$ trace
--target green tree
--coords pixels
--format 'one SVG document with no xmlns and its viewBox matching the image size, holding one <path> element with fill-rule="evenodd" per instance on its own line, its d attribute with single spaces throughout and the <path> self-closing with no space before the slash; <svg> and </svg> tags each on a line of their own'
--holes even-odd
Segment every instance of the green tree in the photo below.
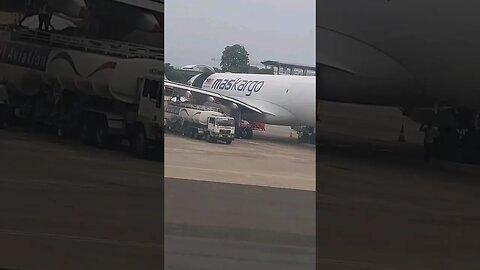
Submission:
<svg viewBox="0 0 480 270">
<path fill-rule="evenodd" d="M 227 72 L 240 73 L 244 73 L 248 72 L 249 68 L 249 55 L 245 48 L 238 44 L 233 45 L 225 47 L 222 55 L 220 64 L 222 71 Z"/>
</svg>

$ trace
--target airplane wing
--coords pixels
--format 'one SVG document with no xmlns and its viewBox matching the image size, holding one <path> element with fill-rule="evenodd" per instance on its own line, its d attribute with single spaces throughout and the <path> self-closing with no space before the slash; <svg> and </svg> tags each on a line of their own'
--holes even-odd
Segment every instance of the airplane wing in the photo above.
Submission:
<svg viewBox="0 0 480 270">
<path fill-rule="evenodd" d="M 277 116 L 281 116 L 290 115 L 292 114 L 285 109 L 279 106 L 274 104 L 267 101 L 242 97 L 235 97 L 235 99 L 239 101 L 261 109 L 263 113 L 272 115 Z"/>
<path fill-rule="evenodd" d="M 163 13 L 164 11 L 164 1 L 162 0 L 114 0 L 114 1 L 122 3 L 129 5 L 147 10 Z"/>
<path fill-rule="evenodd" d="M 418 97 L 419 88 L 416 80 L 410 71 L 399 61 L 389 53 L 376 46 L 356 37 L 328 27 L 317 25 L 316 37 L 317 41 L 317 53 L 316 57 L 318 82 L 317 87 L 317 97 L 324 100 L 341 102 L 393 106 L 406 103 L 410 105 L 412 97 Z"/>
<path fill-rule="evenodd" d="M 339 66 L 337 66 L 330 64 L 319 62 L 317 62 L 317 70 L 321 71 L 322 68 L 326 68 L 335 70 L 346 73 L 346 74 L 355 75 L 355 73 L 347 68 Z"/>
<path fill-rule="evenodd" d="M 199 88 L 190 86 L 183 84 L 165 80 L 164 84 L 166 88 L 167 87 L 188 91 L 204 95 L 210 96 L 214 98 L 234 103 L 241 107 L 245 108 L 257 113 L 262 114 L 270 114 L 275 115 L 267 108 L 262 108 L 262 106 L 257 106 L 249 101 L 244 101 L 234 98 L 223 95 L 213 92 Z"/>
</svg>

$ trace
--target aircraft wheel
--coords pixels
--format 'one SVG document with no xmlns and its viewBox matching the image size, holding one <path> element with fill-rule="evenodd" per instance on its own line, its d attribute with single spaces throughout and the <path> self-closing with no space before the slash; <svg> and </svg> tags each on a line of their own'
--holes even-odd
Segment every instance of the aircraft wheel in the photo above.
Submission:
<svg viewBox="0 0 480 270">
<path fill-rule="evenodd" d="M 239 138 L 247 138 L 247 130 L 246 128 L 242 128 L 239 133 Z"/>
<path fill-rule="evenodd" d="M 313 132 L 313 134 L 310 134 L 309 137 L 309 144 L 316 144 L 316 136 Z"/>
<path fill-rule="evenodd" d="M 61 139 L 64 138 L 65 138 L 65 128 L 61 125 L 57 127 L 56 133 L 57 137 Z"/>
<path fill-rule="evenodd" d="M 252 129 L 248 129 L 246 130 L 246 134 L 245 138 L 248 139 L 252 139 L 253 137 L 253 131 Z"/>
<path fill-rule="evenodd" d="M 301 132 L 298 137 L 298 142 L 300 143 L 304 143 L 308 142 L 308 134 L 304 133 L 306 132 Z"/>
</svg>

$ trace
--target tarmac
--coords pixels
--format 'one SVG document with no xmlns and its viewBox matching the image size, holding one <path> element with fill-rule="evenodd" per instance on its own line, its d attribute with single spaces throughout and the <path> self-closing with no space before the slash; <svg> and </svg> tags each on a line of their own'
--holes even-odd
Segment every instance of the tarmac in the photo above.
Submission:
<svg viewBox="0 0 480 270">
<path fill-rule="evenodd" d="M 306 190 L 315 191 L 315 145 L 301 144 L 297 142 L 297 134 L 288 127 L 274 126 L 267 126 L 265 131 L 255 131 L 253 140 L 235 139 L 230 146 L 223 143 L 209 143 L 203 140 L 195 140 L 187 137 L 166 133 L 165 138 L 165 176 L 167 177 L 249 185 Z"/>
<path fill-rule="evenodd" d="M 165 252 L 166 269 L 209 269 L 213 270 L 228 269 L 238 270 L 245 269 L 315 269 L 315 192 L 265 187 L 167 178 L 165 189 L 166 199 Z"/>
<path fill-rule="evenodd" d="M 265 131 L 255 132 L 253 140 L 236 140 L 230 145 L 203 141 L 170 134 L 165 135 L 165 157 L 166 235 L 165 248 L 167 269 L 315 269 L 315 145 L 298 144 L 296 133 L 287 127 L 267 126 Z"/>
<path fill-rule="evenodd" d="M 417 131 L 419 125 L 402 116 L 396 109 L 379 107 L 324 103 L 317 148 L 317 269 L 400 269 L 404 270 L 433 269 L 480 269 L 480 260 L 478 253 L 480 246 L 480 166 L 452 163 L 435 160 L 428 164 L 423 163 L 422 134 Z M 406 143 L 397 142 L 401 124 L 405 124 Z"/>
<path fill-rule="evenodd" d="M 275 175 L 262 181 L 263 177 L 256 178 L 258 185 L 252 182 L 251 170 L 245 170 L 245 176 L 234 174 L 222 181 L 220 175 L 212 181 L 194 179 L 163 177 L 163 163 L 155 160 L 139 160 L 124 151 L 102 150 L 72 141 L 58 140 L 47 134 L 34 134 L 20 130 L 1 130 L 0 135 L 0 186 L 0 250 L 0 267 L 19 270 L 40 269 L 164 269 L 187 269 L 314 269 L 315 253 L 315 211 L 314 174 L 307 176 L 307 169 L 289 184 L 287 176 L 275 181 Z M 259 158 L 281 160 L 283 151 L 291 153 L 291 158 L 279 166 L 285 166 L 289 162 L 296 168 L 303 168 L 301 160 L 308 160 L 314 167 L 315 147 L 311 145 L 295 152 L 295 140 L 287 131 L 278 142 L 262 147 L 262 133 L 256 141 L 236 141 L 231 145 L 216 145 L 197 140 L 199 147 L 217 146 L 216 152 L 229 147 L 236 149 L 232 155 L 249 152 L 241 144 L 258 147 L 254 151 Z M 217 159 L 227 163 L 232 161 L 225 155 L 210 155 L 210 160 Z M 274 169 L 264 165 L 266 169 L 257 173 L 264 176 Z M 252 164 L 259 161 L 253 158 L 243 160 Z M 173 140 L 190 140 L 175 136 Z M 190 144 L 182 142 L 179 146 L 186 147 Z M 199 159 L 193 153 L 191 159 Z M 282 174 L 288 169 L 282 168 Z"/>
<path fill-rule="evenodd" d="M 124 152 L 103 150 L 68 141 L 58 141 L 51 137 L 20 131 L 0 131 L 0 267 L 18 269 L 162 269 L 164 249 L 166 269 L 314 269 L 316 252 L 317 269 L 376 269 L 414 270 L 423 269 L 480 269 L 480 229 L 480 167 L 436 160 L 425 165 L 418 124 L 404 118 L 396 109 L 324 103 L 317 146 L 297 144 L 287 129 L 270 127 L 274 134 L 259 132 L 254 140 L 236 140 L 231 145 L 213 144 L 172 135 L 166 135 L 165 164 L 166 179 L 163 180 L 163 162 L 139 160 Z M 405 127 L 406 143 L 397 142 L 402 123 Z M 317 164 L 317 184 L 311 181 L 312 168 L 310 164 Z"/>
<path fill-rule="evenodd" d="M 163 165 L 159 162 L 138 160 L 123 152 L 102 150 L 67 141 L 58 141 L 51 136 L 20 131 L 0 131 L 0 268 L 27 270 L 34 269 L 163 269 Z"/>
</svg>

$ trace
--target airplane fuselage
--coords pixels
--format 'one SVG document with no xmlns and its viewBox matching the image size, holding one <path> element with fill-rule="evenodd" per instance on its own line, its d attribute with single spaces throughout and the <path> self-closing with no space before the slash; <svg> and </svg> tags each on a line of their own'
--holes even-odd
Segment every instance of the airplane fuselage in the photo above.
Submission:
<svg viewBox="0 0 480 270">
<path fill-rule="evenodd" d="M 270 75 L 244 74 L 226 73 L 214 73 L 208 77 L 203 81 L 202 88 L 209 91 L 232 97 L 249 104 L 266 110 L 261 119 L 253 119 L 262 121 L 268 124 L 294 126 L 300 125 L 315 126 L 315 77 L 307 76 L 292 76 Z M 254 116 L 246 114 L 246 120 Z"/>
<path fill-rule="evenodd" d="M 475 110 L 480 110 L 480 30 L 479 3 L 472 1 L 427 0 L 421 1 L 409 0 L 405 1 L 349 0 L 321 0 L 317 5 L 317 62 L 322 69 L 322 65 L 330 66 L 316 73 L 322 82 L 319 88 L 319 96 L 327 100 L 358 103 L 405 106 L 432 106 L 434 102 L 459 107 L 465 107 Z"/>
</svg>

